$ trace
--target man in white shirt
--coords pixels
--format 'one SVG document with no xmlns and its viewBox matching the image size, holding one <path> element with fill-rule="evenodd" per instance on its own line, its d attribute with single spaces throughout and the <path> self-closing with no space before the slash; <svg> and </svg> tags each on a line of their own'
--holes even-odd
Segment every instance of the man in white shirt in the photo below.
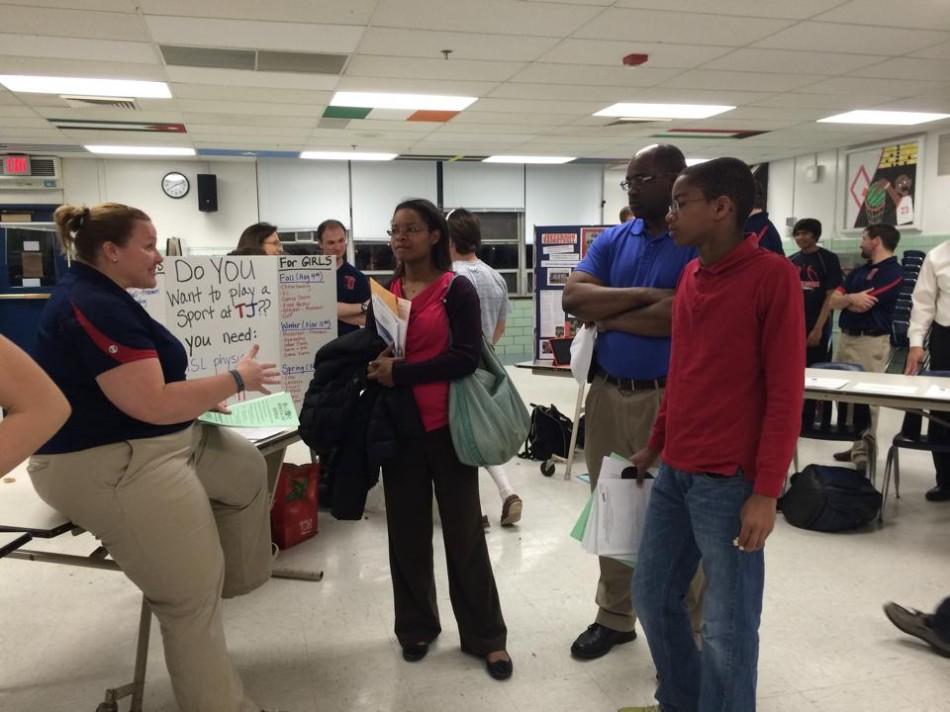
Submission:
<svg viewBox="0 0 950 712">
<path fill-rule="evenodd" d="M 495 345 L 504 333 L 507 317 L 511 309 L 505 280 L 500 274 L 477 257 L 477 251 L 481 244 L 480 223 L 477 216 L 462 208 L 450 211 L 446 218 L 450 235 L 450 251 L 453 262 L 452 268 L 455 273 L 470 280 L 475 287 L 480 301 L 483 335 Z M 513 525 L 520 520 L 524 503 L 513 489 L 502 466 L 486 466 L 498 489 L 502 502 L 501 525 L 505 527 Z M 483 527 L 489 527 L 487 517 L 483 516 Z"/>
<path fill-rule="evenodd" d="M 926 255 L 911 298 L 913 302 L 908 333 L 910 347 L 904 373 L 911 375 L 916 374 L 925 355 L 923 342 L 930 329 L 930 370 L 950 370 L 950 239 L 935 247 Z M 950 454 L 934 452 L 933 457 L 936 473 L 936 485 L 926 493 L 926 500 L 933 502 L 950 501 Z M 934 421 L 930 421 L 928 433 L 931 441 L 937 443 L 950 444 L 950 431 Z M 950 414 L 940 413 L 943 419 L 950 419 Z"/>
</svg>

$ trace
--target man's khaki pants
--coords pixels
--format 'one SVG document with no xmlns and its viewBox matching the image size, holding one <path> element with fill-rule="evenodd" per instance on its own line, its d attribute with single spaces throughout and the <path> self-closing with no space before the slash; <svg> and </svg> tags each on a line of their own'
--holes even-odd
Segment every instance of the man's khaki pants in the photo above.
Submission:
<svg viewBox="0 0 950 712">
<path fill-rule="evenodd" d="M 874 336 L 854 336 L 842 333 L 839 338 L 836 362 L 855 363 L 860 365 L 868 372 L 883 372 L 890 352 L 890 343 L 888 335 Z M 852 463 L 867 465 L 868 460 L 867 441 L 876 439 L 876 429 L 879 410 L 877 406 L 870 406 L 871 422 L 870 427 L 865 437 L 853 444 L 851 452 Z"/>
<path fill-rule="evenodd" d="M 224 429 L 196 424 L 177 433 L 151 438 L 126 441 L 64 454 L 33 456 L 28 469 L 38 496 L 73 522 L 98 537 L 126 576 L 140 588 L 161 625 L 167 666 L 177 702 L 183 712 L 259 712 L 260 708 L 244 694 L 242 683 L 230 660 L 225 644 L 221 597 L 244 594 L 263 584 L 270 576 L 269 500 L 264 459 L 245 438 Z"/>
<path fill-rule="evenodd" d="M 646 445 L 663 396 L 663 390 L 623 391 L 617 386 L 606 382 L 603 376 L 596 376 L 588 392 L 585 408 L 585 456 L 592 492 L 596 487 L 603 458 L 613 453 L 629 458 Z M 612 630 L 627 632 L 634 630 L 636 617 L 631 598 L 632 567 L 608 557 L 599 557 L 600 577 L 595 600 L 599 607 L 596 622 Z M 701 603 L 706 584 L 701 565 L 690 587 L 686 602 L 696 634 L 701 630 L 702 614 Z"/>
</svg>

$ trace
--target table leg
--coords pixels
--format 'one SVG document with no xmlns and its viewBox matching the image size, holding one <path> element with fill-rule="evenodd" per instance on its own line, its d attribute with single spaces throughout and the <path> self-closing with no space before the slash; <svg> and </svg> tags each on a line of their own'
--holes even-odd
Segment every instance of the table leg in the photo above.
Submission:
<svg viewBox="0 0 950 712">
<path fill-rule="evenodd" d="M 573 464 L 580 420 L 583 408 L 584 398 L 586 387 L 586 383 L 581 383 L 578 389 L 569 448 L 566 459 L 567 461 L 564 478 L 566 480 L 570 480 Z"/>
</svg>

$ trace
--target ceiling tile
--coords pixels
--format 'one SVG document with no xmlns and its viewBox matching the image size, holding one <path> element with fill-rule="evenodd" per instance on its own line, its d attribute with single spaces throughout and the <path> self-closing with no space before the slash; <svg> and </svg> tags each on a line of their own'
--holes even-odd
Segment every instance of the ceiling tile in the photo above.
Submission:
<svg viewBox="0 0 950 712">
<path fill-rule="evenodd" d="M 881 61 L 880 56 L 823 52 L 799 51 L 758 48 L 747 48 L 736 50 L 725 56 L 707 63 L 705 69 L 786 73 L 792 68 L 799 72 L 810 74 L 833 75 L 843 74 Z"/>
<path fill-rule="evenodd" d="M 273 102 L 289 104 L 302 104 L 326 106 L 334 93 L 327 91 L 311 91 L 262 87 L 236 86 L 219 86 L 211 84 L 201 84 L 171 83 L 171 89 L 175 98 L 196 99 L 205 99 L 225 101 L 258 102 Z"/>
<path fill-rule="evenodd" d="M 166 79 L 164 71 L 160 64 L 134 64 L 121 62 L 91 61 L 80 59 L 61 59 L 12 56 L 0 56 L 0 73 L 82 77 L 117 78 L 162 81 Z"/>
<path fill-rule="evenodd" d="M 900 57 L 891 59 L 869 66 L 851 72 L 851 76 L 879 78 L 925 80 L 940 82 L 950 81 L 950 59 L 944 60 Z"/>
<path fill-rule="evenodd" d="M 812 108 L 829 112 L 845 109 L 864 108 L 883 102 L 891 101 L 893 98 L 880 94 L 866 94 L 842 95 L 824 94 L 805 92 L 789 92 L 766 97 L 753 102 L 750 106 L 801 108 Z"/>
<path fill-rule="evenodd" d="M 938 83 L 903 79 L 878 79 L 847 76 L 827 79 L 808 86 L 807 91 L 813 93 L 825 93 L 839 95 L 854 95 L 867 94 L 887 96 L 898 98 L 917 95 L 938 88 Z"/>
<path fill-rule="evenodd" d="M 291 73 L 262 72 L 191 67 L 168 66 L 165 70 L 169 80 L 176 83 L 204 84 L 228 87 L 234 86 L 238 87 L 242 86 L 304 90 L 328 91 L 334 89 L 339 81 L 339 77 L 327 75 L 315 75 Z"/>
<path fill-rule="evenodd" d="M 852 0 L 814 18 L 820 21 L 850 23 L 862 25 L 876 25 L 889 28 L 943 29 L 950 30 L 950 14 L 946 0 L 916 0 L 912 2 L 896 3 L 889 0 Z"/>
<path fill-rule="evenodd" d="M 362 55 L 357 55 L 352 57 L 345 70 L 345 77 L 364 77 L 480 81 L 504 81 L 524 67 L 524 63 L 474 60 L 455 60 L 410 58 Z"/>
<path fill-rule="evenodd" d="M 754 44 L 758 47 L 781 49 L 847 52 L 862 54 L 877 54 L 885 56 L 900 55 L 950 40 L 950 34 L 944 32 L 926 31 L 814 22 L 802 22 Z"/>
<path fill-rule="evenodd" d="M 318 2 L 295 0 L 269 0 L 265 3 L 255 0 L 173 0 L 136 0 L 146 15 L 169 15 L 204 18 L 260 20 L 267 21 L 278 20 L 289 23 L 315 23 L 363 25 L 370 21 L 377 0 L 322 0 Z"/>
<path fill-rule="evenodd" d="M 950 59 L 950 42 L 943 42 L 918 51 L 911 54 L 910 56 L 915 57 L 939 59 Z"/>
<path fill-rule="evenodd" d="M 13 34 L 55 36 L 112 40 L 118 38 L 128 41 L 149 41 L 148 35 L 142 19 L 136 14 L 40 8 L 27 5 L 0 5 L 0 26 L 5 32 Z"/>
<path fill-rule="evenodd" d="M 373 25 L 381 27 L 487 33 L 522 36 L 565 37 L 598 14 L 602 8 L 569 5 L 553 2 L 526 3 L 515 0 L 482 0 L 475 2 L 464 0 L 441 0 L 435 3 L 430 0 L 381 0 L 373 17 Z"/>
<path fill-rule="evenodd" d="M 678 75 L 681 70 L 669 68 L 665 69 L 641 67 L 622 67 L 580 66 L 544 63 L 534 63 L 513 76 L 510 81 L 517 82 L 571 85 L 597 85 L 621 87 L 646 87 L 665 82 Z"/>
<path fill-rule="evenodd" d="M 466 32 L 429 31 L 412 29 L 398 29 L 372 26 L 366 29 L 357 49 L 358 55 L 379 55 L 443 59 L 441 50 L 452 49 L 449 61 L 460 60 L 489 60 L 523 62 L 536 60 L 558 42 L 557 38 L 503 35 L 478 34 Z"/>
<path fill-rule="evenodd" d="M 570 102 L 583 101 L 600 102 L 602 108 L 613 103 L 624 101 L 634 101 L 638 99 L 640 90 L 628 87 L 610 87 L 579 85 L 535 84 L 507 83 L 500 86 L 489 95 L 490 98 L 508 99 L 523 99 L 562 100 Z"/>
<path fill-rule="evenodd" d="M 714 90 L 721 89 L 726 90 L 735 88 L 753 91 L 768 91 L 779 92 L 790 91 L 819 81 L 824 78 L 818 75 L 747 72 L 733 72 L 698 69 L 681 74 L 663 84 L 665 88 L 677 88 Z"/>
<path fill-rule="evenodd" d="M 453 119 L 453 123 L 460 124 L 474 123 L 485 125 L 490 124 L 539 126 L 543 127 L 563 124 L 572 120 L 569 116 L 537 112 L 530 112 L 526 113 L 479 111 L 466 110 Z"/>
<path fill-rule="evenodd" d="M 760 0 L 716 0 L 715 11 L 723 15 L 734 15 L 744 17 L 804 19 L 840 4 L 840 0 L 797 0 L 793 2 L 771 2 Z M 614 6 L 620 7 L 665 10 L 695 13 L 708 12 L 710 7 L 708 0 L 618 0 Z"/>
<path fill-rule="evenodd" d="M 372 91 L 439 94 L 459 96 L 485 96 L 498 85 L 498 82 L 470 81 L 457 80 L 457 81 L 408 78 L 390 78 L 386 79 L 378 78 L 342 76 L 337 82 L 336 91 Z"/>
<path fill-rule="evenodd" d="M 609 9 L 575 33 L 575 37 L 584 38 L 631 41 L 636 40 L 650 41 L 671 35 L 671 28 L 675 28 L 676 44 L 688 44 L 717 45 L 732 47 L 744 46 L 756 40 L 765 38 L 793 24 L 790 20 L 761 19 L 746 17 L 726 17 L 710 14 L 690 14 L 645 10 Z"/>
<path fill-rule="evenodd" d="M 201 124 L 229 125 L 247 127 L 269 127 L 274 126 L 312 128 L 316 121 L 315 117 L 268 115 L 237 115 L 230 113 L 196 112 L 186 112 L 183 114 L 186 126 L 192 123 Z"/>
<path fill-rule="evenodd" d="M 175 103 L 183 112 L 202 112 L 207 113 L 224 112 L 243 115 L 249 114 L 254 115 L 305 116 L 312 116 L 315 122 L 322 112 L 320 107 L 298 104 L 280 104 L 269 102 L 246 103 L 191 99 L 180 99 Z"/>
<path fill-rule="evenodd" d="M 0 35 L 0 54 L 59 59 L 73 59 L 80 57 L 86 60 L 101 61 L 114 61 L 138 64 L 159 64 L 159 57 L 155 49 L 149 42 L 129 42 L 110 40 L 96 40 L 6 33 Z"/>
<path fill-rule="evenodd" d="M 636 41 L 615 41 L 569 38 L 561 42 L 539 58 L 541 62 L 580 65 L 598 65 L 620 67 L 624 56 L 631 53 L 644 53 L 649 55 L 649 59 L 644 68 L 688 68 L 698 66 L 729 52 L 728 48 L 716 46 L 674 44 L 660 44 Z"/>
<path fill-rule="evenodd" d="M 277 48 L 286 51 L 319 51 L 323 53 L 351 53 L 356 47 L 363 31 L 362 26 L 277 22 L 268 22 L 257 20 L 234 20 L 148 15 L 145 20 L 154 40 L 159 43 L 208 47 L 272 49 Z"/>
<path fill-rule="evenodd" d="M 533 111 L 539 113 L 552 114 L 589 115 L 604 107 L 603 102 L 596 101 L 592 102 L 532 100 L 522 99 L 510 99 L 482 98 L 465 112 L 479 111 L 528 113 Z"/>
</svg>

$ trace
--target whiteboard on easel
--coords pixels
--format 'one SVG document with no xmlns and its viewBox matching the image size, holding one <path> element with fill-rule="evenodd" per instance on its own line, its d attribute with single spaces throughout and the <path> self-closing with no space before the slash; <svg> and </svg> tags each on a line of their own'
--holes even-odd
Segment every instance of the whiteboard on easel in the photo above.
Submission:
<svg viewBox="0 0 950 712">
<path fill-rule="evenodd" d="M 231 370 L 255 343 L 259 346 L 258 361 L 277 363 L 282 377 L 281 389 L 289 392 L 298 408 L 312 376 L 314 355 L 318 349 L 337 336 L 335 264 L 332 257 L 324 255 L 285 255 L 278 257 L 197 256 L 187 257 L 169 257 L 158 267 L 156 288 L 130 291 L 151 316 L 166 326 L 184 345 L 188 360 L 187 378 L 215 375 Z M 239 396 L 253 398 L 260 394 L 248 393 Z"/>
</svg>

